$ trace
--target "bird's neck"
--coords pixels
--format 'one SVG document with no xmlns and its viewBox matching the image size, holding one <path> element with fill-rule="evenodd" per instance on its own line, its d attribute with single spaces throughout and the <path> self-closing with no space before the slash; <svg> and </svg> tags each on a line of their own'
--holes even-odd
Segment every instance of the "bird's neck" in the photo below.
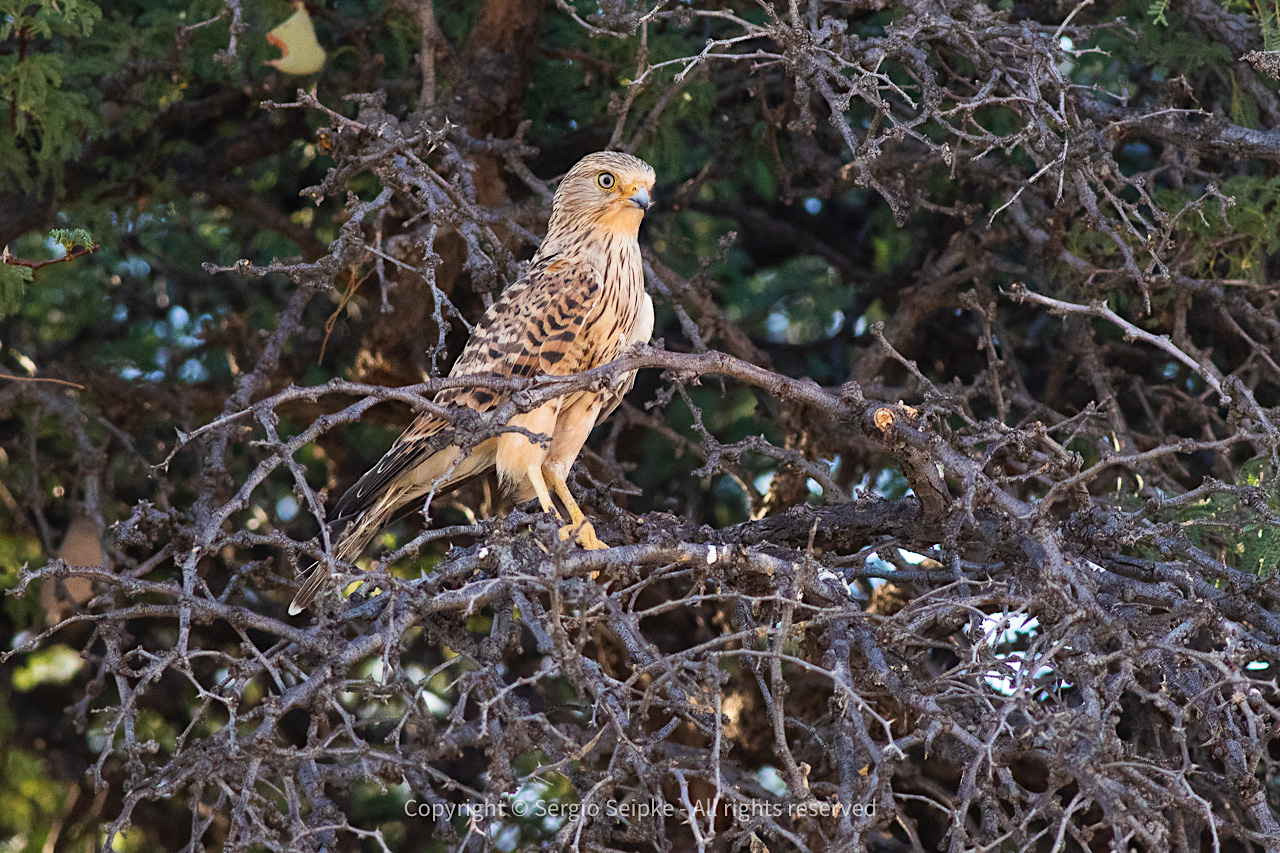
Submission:
<svg viewBox="0 0 1280 853">
<path fill-rule="evenodd" d="M 640 256 L 638 241 L 638 227 L 602 227 L 598 225 L 588 230 L 550 229 L 547 237 L 541 245 L 532 262 L 534 266 L 544 263 L 560 261 L 589 265 L 603 272 L 620 259 L 628 266 L 639 268 Z"/>
</svg>

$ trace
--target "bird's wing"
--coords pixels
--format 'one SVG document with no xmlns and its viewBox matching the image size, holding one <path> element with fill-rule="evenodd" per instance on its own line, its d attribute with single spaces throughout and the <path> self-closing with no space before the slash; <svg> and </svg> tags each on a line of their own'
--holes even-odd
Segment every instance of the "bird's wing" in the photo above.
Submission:
<svg viewBox="0 0 1280 853">
<path fill-rule="evenodd" d="M 562 261 L 536 268 L 506 290 L 487 311 L 449 375 L 494 374 L 500 376 L 568 375 L 597 365 L 602 342 L 590 333 L 592 318 L 600 312 L 603 290 L 601 273 L 590 267 Z M 351 487 L 334 507 L 333 522 L 358 517 L 381 500 L 389 488 L 441 450 L 431 438 L 449 426 L 447 419 L 425 412 L 404 432 L 378 464 Z M 484 413 L 497 407 L 509 397 L 508 392 L 478 386 L 446 390 L 437 395 L 436 402 L 453 407 L 467 407 Z M 442 490 L 454 483 L 452 478 L 437 487 Z"/>
</svg>

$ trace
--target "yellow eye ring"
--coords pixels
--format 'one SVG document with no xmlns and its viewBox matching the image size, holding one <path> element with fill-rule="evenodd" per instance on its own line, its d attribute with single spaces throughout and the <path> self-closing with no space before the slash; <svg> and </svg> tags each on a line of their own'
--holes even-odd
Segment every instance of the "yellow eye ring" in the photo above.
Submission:
<svg viewBox="0 0 1280 853">
<path fill-rule="evenodd" d="M 600 188 L 607 191 L 613 189 L 616 184 L 616 177 L 611 173 L 606 171 L 600 173 L 597 177 L 597 183 Z"/>
</svg>

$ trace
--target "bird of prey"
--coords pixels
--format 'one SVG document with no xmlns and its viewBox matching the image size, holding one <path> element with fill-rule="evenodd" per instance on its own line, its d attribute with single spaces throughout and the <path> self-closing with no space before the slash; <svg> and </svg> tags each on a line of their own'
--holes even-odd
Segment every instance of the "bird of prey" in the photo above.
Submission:
<svg viewBox="0 0 1280 853">
<path fill-rule="evenodd" d="M 633 344 L 650 339 L 654 322 L 652 301 L 645 291 L 638 233 L 656 177 L 648 163 L 627 154 L 600 151 L 582 158 L 565 176 L 554 195 L 547 233 L 526 274 L 505 290 L 477 325 L 450 376 L 488 374 L 509 377 L 574 374 L 606 364 Z M 519 428 L 482 441 L 465 454 L 459 445 L 437 448 L 431 438 L 450 426 L 448 419 L 424 412 L 400 437 L 382 459 L 343 495 L 333 511 L 332 529 L 341 531 L 334 552 L 339 559 L 352 562 L 398 508 L 425 496 L 438 494 L 496 467 L 501 485 L 520 502 L 537 497 L 544 511 L 559 517 L 550 493 L 560 498 L 571 520 L 559 530 L 563 539 L 573 534 L 582 548 L 604 548 L 564 481 L 594 425 L 613 411 L 635 381 L 633 371 L 618 375 L 608 388 L 568 393 L 509 419 L 508 425 Z M 510 394 L 482 386 L 443 390 L 435 399 L 438 404 L 486 412 L 500 406 Z M 322 565 L 314 566 L 292 602 L 288 612 L 293 616 L 308 608 L 330 577 Z M 549 444 L 530 440 L 529 435 L 549 437 Z"/>
</svg>

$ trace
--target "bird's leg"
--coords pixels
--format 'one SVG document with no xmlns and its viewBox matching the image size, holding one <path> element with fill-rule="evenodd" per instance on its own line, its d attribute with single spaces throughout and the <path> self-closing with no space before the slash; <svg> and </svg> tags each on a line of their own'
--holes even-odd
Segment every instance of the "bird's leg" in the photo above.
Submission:
<svg viewBox="0 0 1280 853">
<path fill-rule="evenodd" d="M 543 511 L 554 516 L 558 520 L 562 520 L 552 500 L 540 466 L 533 466 L 527 470 L 526 475 L 535 492 Z"/>
<path fill-rule="evenodd" d="M 562 527 L 559 532 L 562 539 L 567 539 L 572 533 L 581 547 L 588 550 L 601 550 L 609 547 L 597 537 L 590 521 L 586 519 L 568 487 L 561 473 L 554 466 L 543 466 L 542 473 L 570 514 L 571 523 Z"/>
</svg>

